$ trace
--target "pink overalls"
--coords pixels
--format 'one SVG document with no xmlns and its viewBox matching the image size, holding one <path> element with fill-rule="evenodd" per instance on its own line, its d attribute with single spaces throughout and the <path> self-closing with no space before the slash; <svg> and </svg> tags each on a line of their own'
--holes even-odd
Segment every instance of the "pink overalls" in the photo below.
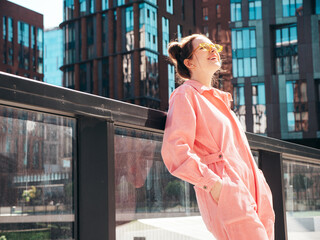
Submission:
<svg viewBox="0 0 320 240">
<path fill-rule="evenodd" d="M 171 174 L 194 185 L 200 211 L 204 222 L 211 233 L 219 240 L 225 239 L 236 240 L 261 240 L 274 239 L 274 224 L 275 218 L 272 203 L 272 193 L 262 173 L 258 168 L 253 157 L 245 134 L 236 116 L 230 108 L 231 94 L 213 88 L 209 88 L 194 80 L 188 80 L 174 91 L 170 98 L 169 107 L 163 141 L 162 154 L 164 162 Z M 218 204 L 213 199 L 210 193 L 211 188 L 218 179 L 222 179 L 222 188 Z"/>
</svg>

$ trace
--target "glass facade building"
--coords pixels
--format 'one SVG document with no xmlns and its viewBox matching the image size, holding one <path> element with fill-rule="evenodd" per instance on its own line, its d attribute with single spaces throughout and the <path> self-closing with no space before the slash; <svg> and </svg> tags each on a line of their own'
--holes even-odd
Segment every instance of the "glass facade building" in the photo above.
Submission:
<svg viewBox="0 0 320 240">
<path fill-rule="evenodd" d="M 154 0 L 137 1 L 111 0 L 64 0 L 64 21 L 61 25 L 63 32 L 63 47 L 64 55 L 62 67 L 64 81 L 63 86 L 85 92 L 104 96 L 128 102 L 158 109 L 167 109 L 169 94 L 173 86 L 168 79 L 169 74 L 167 64 L 167 48 L 170 41 L 176 38 L 181 38 L 190 32 L 199 32 L 198 28 L 201 24 L 195 21 L 194 14 L 196 9 L 201 10 L 201 4 L 184 18 L 180 18 L 184 9 L 176 8 L 176 2 L 172 0 L 166 0 L 163 5 Z M 160 37 L 158 29 L 161 29 Z"/>
<path fill-rule="evenodd" d="M 44 82 L 45 82 L 59 86 L 63 86 L 63 73 L 60 69 L 60 68 L 63 64 L 63 30 L 58 28 L 50 30 L 44 31 Z"/>
<path fill-rule="evenodd" d="M 0 71 L 2 71 L 30 78 L 43 81 L 43 50 L 44 46 L 43 35 L 43 15 L 17 5 L 8 1 L 1 1 L 0 6 L 1 10 L 0 15 L 0 28 L 1 26 L 0 47 L 1 51 L 0 58 Z"/>
</svg>

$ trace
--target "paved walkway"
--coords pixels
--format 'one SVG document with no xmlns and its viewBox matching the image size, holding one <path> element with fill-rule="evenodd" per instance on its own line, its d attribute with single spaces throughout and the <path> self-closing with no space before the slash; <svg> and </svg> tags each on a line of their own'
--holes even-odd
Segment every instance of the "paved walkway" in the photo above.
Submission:
<svg viewBox="0 0 320 240">
<path fill-rule="evenodd" d="M 152 240 L 215 240 L 211 233 L 207 230 L 200 216 L 192 216 L 188 217 L 162 218 L 142 219 L 125 224 L 117 227 L 116 232 L 117 240 L 133 240 L 135 239 Z M 320 231 L 315 231 L 309 220 L 305 221 L 301 221 L 301 219 L 292 218 L 288 217 L 288 240 L 320 240 Z"/>
</svg>

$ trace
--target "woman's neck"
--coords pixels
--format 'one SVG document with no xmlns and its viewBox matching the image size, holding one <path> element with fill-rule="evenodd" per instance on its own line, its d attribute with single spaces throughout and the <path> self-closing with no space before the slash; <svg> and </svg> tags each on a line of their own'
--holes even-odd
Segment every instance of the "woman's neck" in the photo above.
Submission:
<svg viewBox="0 0 320 240">
<path fill-rule="evenodd" d="M 212 76 L 211 76 L 207 74 L 192 74 L 191 79 L 194 80 L 198 81 L 199 82 L 205 86 L 210 87 L 212 87 Z"/>
</svg>

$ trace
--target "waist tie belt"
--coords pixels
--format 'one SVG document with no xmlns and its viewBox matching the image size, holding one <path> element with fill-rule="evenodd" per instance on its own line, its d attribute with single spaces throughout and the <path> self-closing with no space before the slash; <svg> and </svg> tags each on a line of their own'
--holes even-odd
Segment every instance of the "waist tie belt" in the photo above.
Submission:
<svg viewBox="0 0 320 240">
<path fill-rule="evenodd" d="M 223 153 L 221 151 L 219 152 L 205 156 L 202 159 L 201 157 L 201 162 L 208 165 L 209 164 L 218 162 L 222 161 L 226 161 L 226 160 Z"/>
</svg>

